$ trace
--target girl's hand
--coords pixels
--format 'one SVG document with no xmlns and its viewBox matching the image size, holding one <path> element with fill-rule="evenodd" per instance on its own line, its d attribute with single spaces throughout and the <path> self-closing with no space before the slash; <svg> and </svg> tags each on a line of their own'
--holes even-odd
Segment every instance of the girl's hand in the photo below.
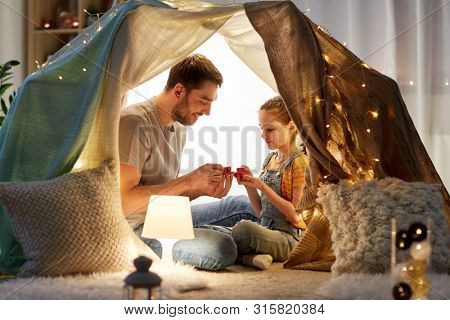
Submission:
<svg viewBox="0 0 450 320">
<path fill-rule="evenodd" d="M 247 175 L 253 177 L 253 173 L 252 172 L 247 166 L 243 165 L 242 164 L 240 168 L 244 174 L 245 175 Z"/>
<path fill-rule="evenodd" d="M 238 184 L 243 185 L 246 187 L 251 188 L 262 190 L 264 183 L 258 178 L 245 174 L 239 179 L 238 177 Z"/>
<path fill-rule="evenodd" d="M 242 177 L 245 175 L 253 176 L 251 171 L 247 166 L 241 165 L 242 166 L 238 168 L 237 167 L 236 172 L 233 173 L 234 178 L 235 177 L 239 184 L 241 184 Z"/>
</svg>

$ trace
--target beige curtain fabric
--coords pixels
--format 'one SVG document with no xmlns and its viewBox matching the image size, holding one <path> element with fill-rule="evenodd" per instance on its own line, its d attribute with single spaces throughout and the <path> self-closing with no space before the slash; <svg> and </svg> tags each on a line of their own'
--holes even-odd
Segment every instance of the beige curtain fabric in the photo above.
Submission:
<svg viewBox="0 0 450 320">
<path fill-rule="evenodd" d="M 271 70 L 267 54 L 265 49 L 263 40 L 253 27 L 247 17 L 244 10 L 237 13 L 220 28 L 217 32 L 224 38 L 231 49 L 256 75 L 275 91 L 278 91 L 277 84 Z"/>
<path fill-rule="evenodd" d="M 450 198 L 419 137 L 400 94 L 397 84 L 391 79 L 372 69 L 305 16 L 290 2 L 261 2 L 244 4 L 248 18 L 253 26 L 263 39 L 271 67 L 281 95 L 287 104 L 289 112 L 295 122 L 308 149 L 310 165 L 307 171 L 307 178 L 305 190 L 300 209 L 307 209 L 315 205 L 316 191 L 319 183 L 324 181 L 335 182 L 339 179 L 346 178 L 353 180 L 381 178 L 388 176 L 396 177 L 406 181 L 421 181 L 441 185 L 448 223 L 450 216 Z M 315 233 L 309 224 L 303 239 L 293 253 L 286 266 L 301 268 L 304 263 L 319 259 L 326 245 L 318 244 L 317 239 L 328 241 L 329 232 L 319 233 L 327 229 L 328 222 L 318 214 L 311 218 L 310 223 L 314 224 Z M 309 255 L 310 259 L 304 259 Z"/>
<path fill-rule="evenodd" d="M 243 11 L 242 7 L 208 8 L 202 11 L 190 12 L 146 6 L 141 6 L 132 13 L 127 16 L 117 33 L 112 50 L 102 98 L 88 141 L 80 157 L 77 169 L 86 169 L 98 166 L 102 160 L 110 158 L 119 160 L 118 147 L 118 129 L 122 102 L 127 91 L 152 78 L 182 60 L 211 36 L 234 14 L 240 10 Z"/>
</svg>

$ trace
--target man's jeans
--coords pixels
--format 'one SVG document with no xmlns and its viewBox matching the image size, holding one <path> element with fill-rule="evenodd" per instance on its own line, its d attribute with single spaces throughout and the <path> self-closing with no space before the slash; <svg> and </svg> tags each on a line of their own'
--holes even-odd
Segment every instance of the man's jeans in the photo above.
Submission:
<svg viewBox="0 0 450 320">
<path fill-rule="evenodd" d="M 241 196 L 230 196 L 215 202 L 195 205 L 191 207 L 194 228 L 204 225 L 215 225 L 229 227 L 233 227 L 238 222 L 244 219 L 247 220 L 258 221 L 253 208 L 248 197 L 243 195 Z"/>
<path fill-rule="evenodd" d="M 258 220 L 247 196 L 230 196 L 219 201 L 203 204 L 195 205 L 191 207 L 192 213 L 195 239 L 191 240 L 181 240 L 176 243 L 173 248 L 173 259 L 205 270 L 216 270 L 224 268 L 232 264 L 236 261 L 238 252 L 236 245 L 231 235 L 231 228 L 238 222 L 244 219 L 254 221 Z M 161 244 L 158 240 L 154 239 L 141 238 L 160 258 L 162 254 L 162 248 Z M 140 237 L 143 227 L 143 223 L 135 229 L 135 233 Z"/>
</svg>

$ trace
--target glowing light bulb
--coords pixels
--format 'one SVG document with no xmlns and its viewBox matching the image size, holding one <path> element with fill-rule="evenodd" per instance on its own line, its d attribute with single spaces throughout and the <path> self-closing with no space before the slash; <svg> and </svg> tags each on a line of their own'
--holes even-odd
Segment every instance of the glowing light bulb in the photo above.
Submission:
<svg viewBox="0 0 450 320">
<path fill-rule="evenodd" d="M 87 44 L 87 41 L 85 40 L 82 41 L 84 42 L 82 43 Z"/>
<path fill-rule="evenodd" d="M 410 251 L 411 255 L 414 259 L 423 261 L 424 260 L 428 259 L 431 253 L 431 246 L 428 242 L 424 241 L 418 243 L 414 243 L 411 247 Z"/>
<path fill-rule="evenodd" d="M 343 42 L 343 44 L 346 48 L 347 46 L 347 42 Z"/>
<path fill-rule="evenodd" d="M 82 68 L 82 71 L 85 72 L 88 70 L 86 68 Z"/>
<path fill-rule="evenodd" d="M 329 128 L 331 126 L 328 124 L 327 123 L 326 128 Z"/>
<path fill-rule="evenodd" d="M 422 298 L 428 293 L 429 289 L 429 279 L 425 276 L 421 276 L 423 277 L 416 277 L 412 278 L 411 283 L 411 287 L 415 295 Z"/>
<path fill-rule="evenodd" d="M 374 158 L 375 163 L 376 162 L 377 162 L 381 161 L 377 158 Z"/>
<path fill-rule="evenodd" d="M 410 87 L 411 86 L 415 85 L 414 84 L 414 83 L 411 79 L 409 82 Z"/>
<path fill-rule="evenodd" d="M 445 84 L 445 86 L 449 86 L 449 81 L 450 80 L 446 79 Z"/>
<path fill-rule="evenodd" d="M 394 278 L 398 281 L 402 281 L 404 282 L 408 280 L 409 280 L 409 276 L 407 272 L 408 271 L 406 263 L 400 263 L 402 264 L 398 264 L 394 267 L 393 274 Z"/>
<path fill-rule="evenodd" d="M 365 130 L 369 133 L 372 131 L 369 129 Z"/>
<path fill-rule="evenodd" d="M 362 87 L 365 88 L 366 86 L 365 82 L 364 84 L 363 82 Z"/>
<path fill-rule="evenodd" d="M 378 115 L 379 115 L 377 111 L 370 111 L 370 113 L 372 116 L 372 117 L 376 119 L 377 117 L 378 119 Z"/>
<path fill-rule="evenodd" d="M 322 178 L 326 179 L 330 176 L 328 175 L 326 175 Z"/>
<path fill-rule="evenodd" d="M 59 80 L 62 80 L 64 78 L 60 75 L 58 76 Z"/>
</svg>

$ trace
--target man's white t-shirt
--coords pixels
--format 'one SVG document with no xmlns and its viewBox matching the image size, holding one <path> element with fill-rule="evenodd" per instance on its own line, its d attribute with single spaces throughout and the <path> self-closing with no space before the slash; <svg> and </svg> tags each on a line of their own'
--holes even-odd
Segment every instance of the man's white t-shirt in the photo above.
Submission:
<svg viewBox="0 0 450 320">
<path fill-rule="evenodd" d="M 130 106 L 122 110 L 119 131 L 119 147 L 120 161 L 125 164 L 139 168 L 141 175 L 140 185 L 159 185 L 176 178 L 180 168 L 181 158 L 186 141 L 186 128 L 176 121 L 171 128 L 165 127 L 162 123 L 159 116 L 154 97 L 147 101 Z M 133 213 L 126 217 L 132 227 L 144 222 L 147 205 Z"/>
</svg>

